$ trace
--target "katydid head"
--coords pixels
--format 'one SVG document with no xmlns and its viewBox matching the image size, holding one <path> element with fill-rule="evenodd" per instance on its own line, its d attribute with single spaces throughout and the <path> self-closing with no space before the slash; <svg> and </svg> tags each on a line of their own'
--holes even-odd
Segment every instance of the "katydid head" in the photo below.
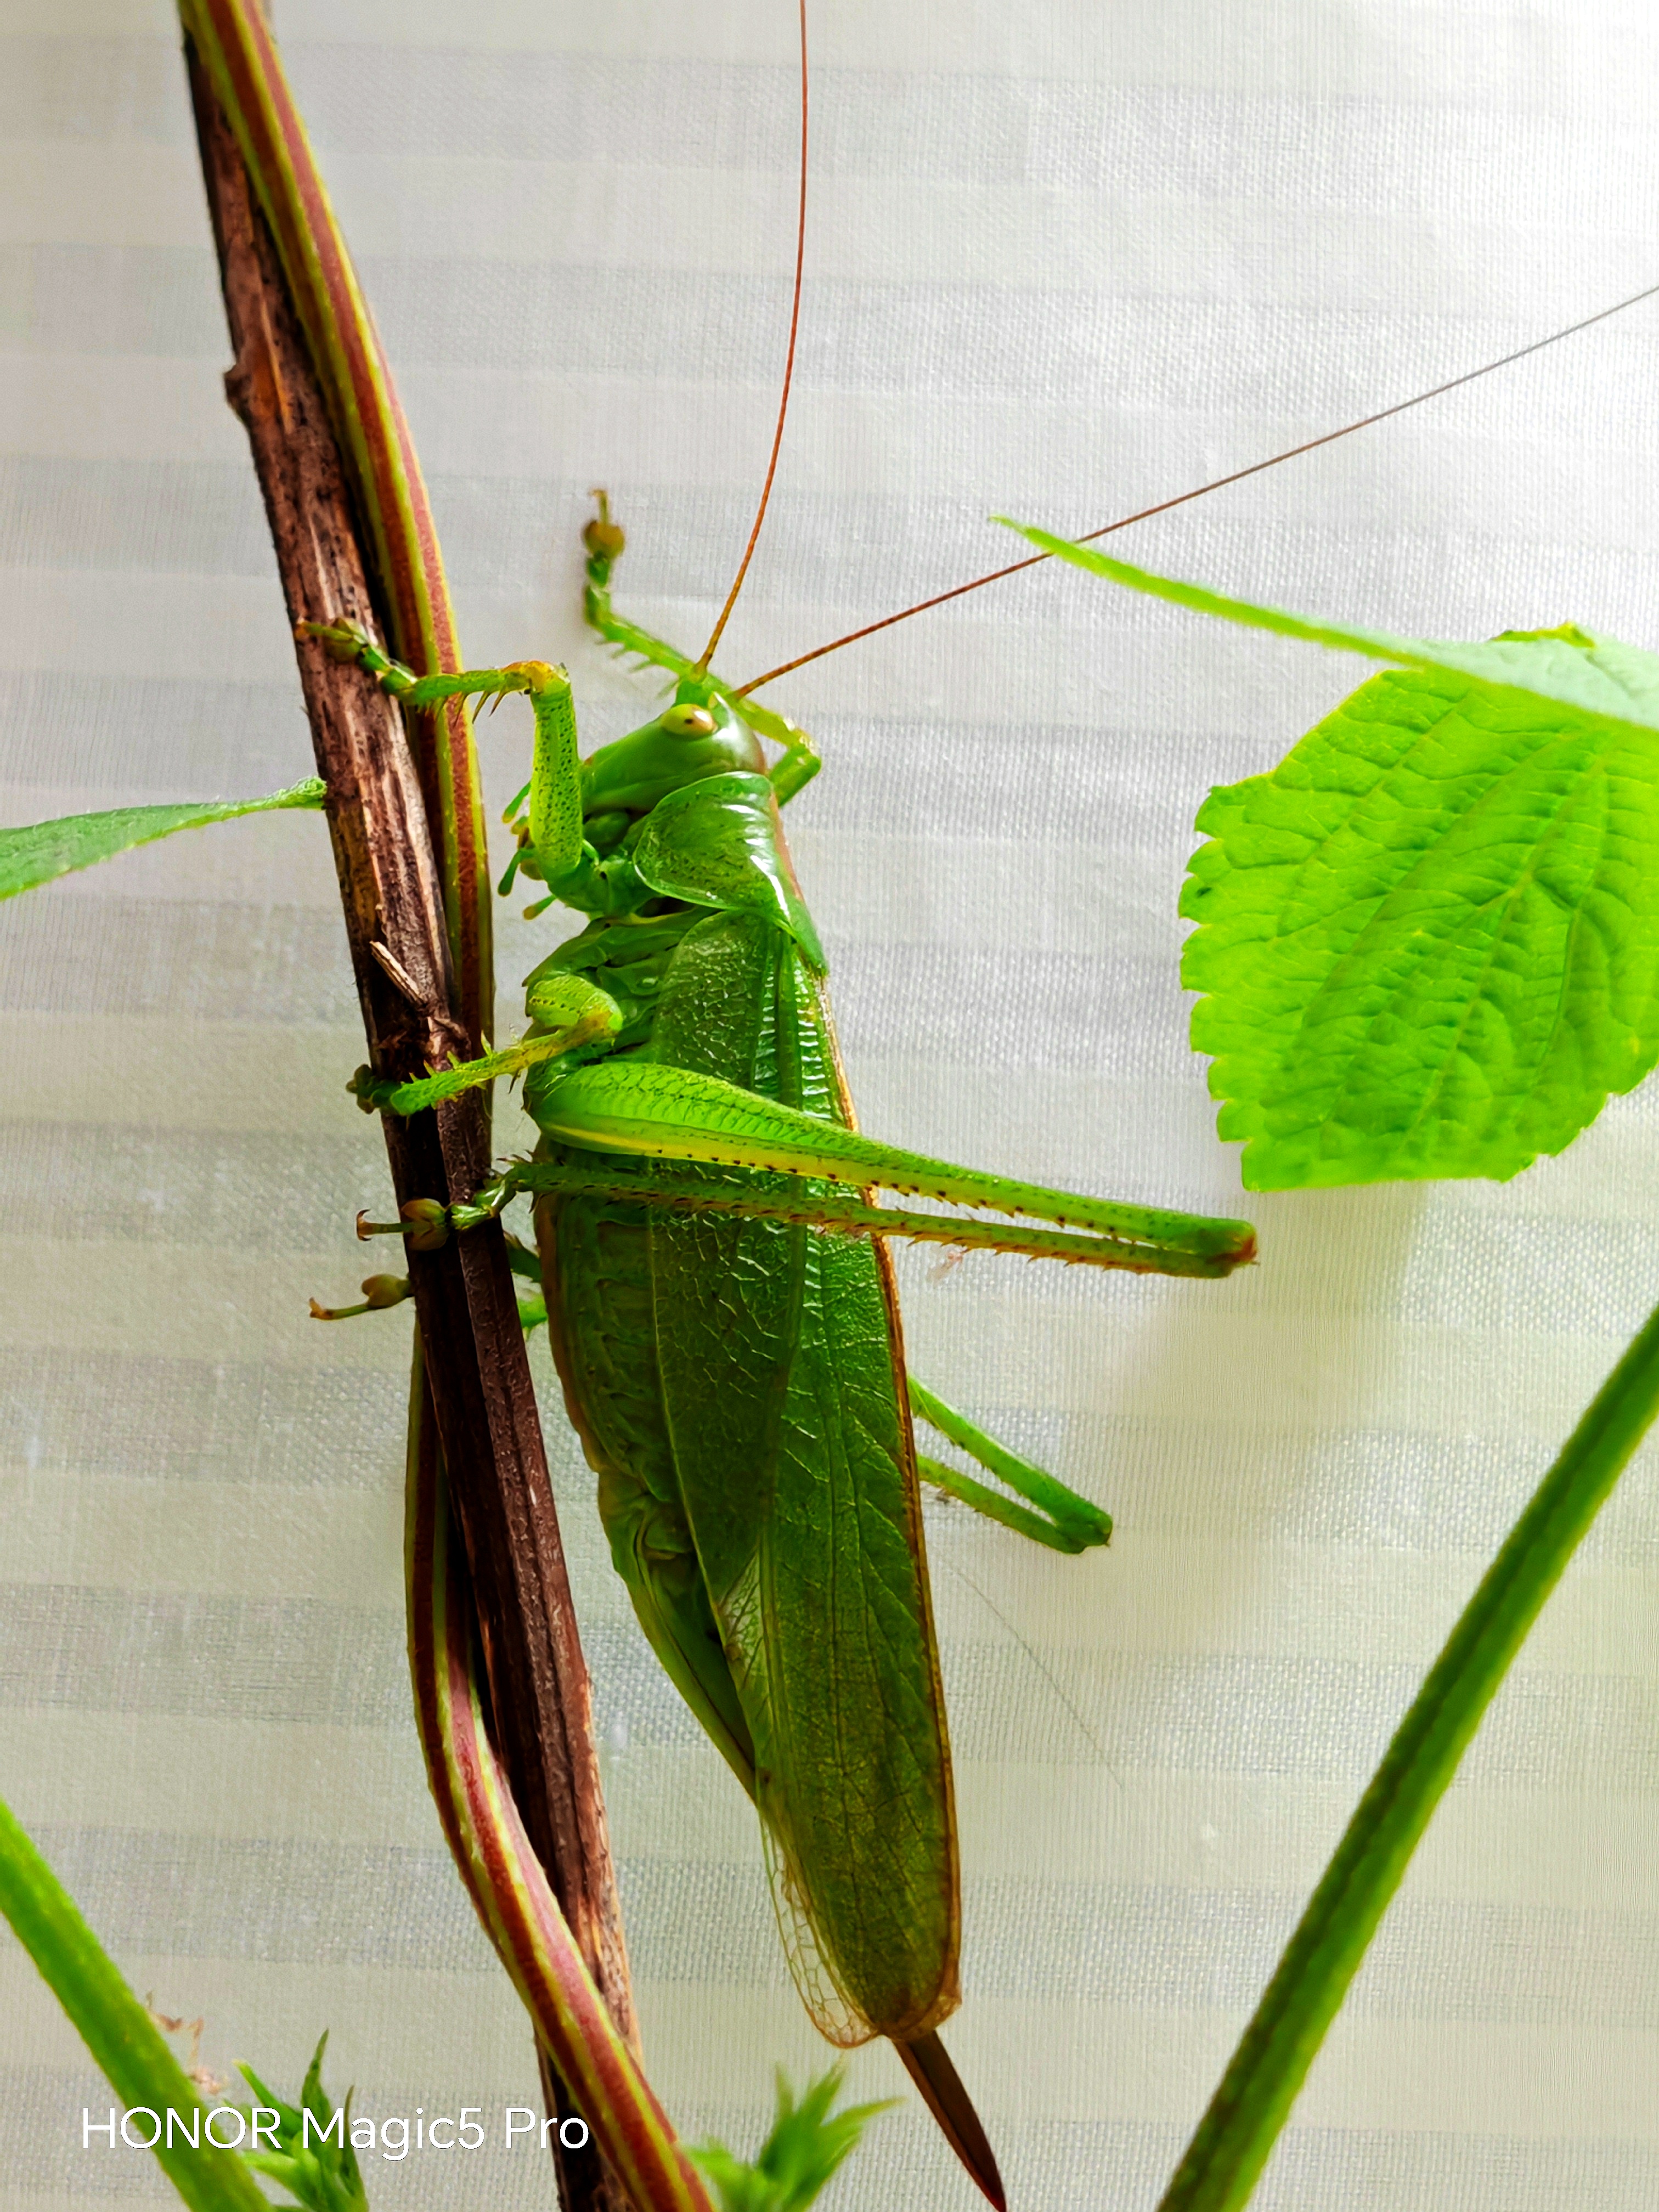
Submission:
<svg viewBox="0 0 1659 2212">
<path fill-rule="evenodd" d="M 652 721 L 590 755 L 581 766 L 585 830 L 596 848 L 603 852 L 671 792 L 708 777 L 732 771 L 763 772 L 765 764 L 757 740 L 730 712 L 714 685 L 705 679 L 690 676 L 679 683 L 674 702 Z"/>
</svg>

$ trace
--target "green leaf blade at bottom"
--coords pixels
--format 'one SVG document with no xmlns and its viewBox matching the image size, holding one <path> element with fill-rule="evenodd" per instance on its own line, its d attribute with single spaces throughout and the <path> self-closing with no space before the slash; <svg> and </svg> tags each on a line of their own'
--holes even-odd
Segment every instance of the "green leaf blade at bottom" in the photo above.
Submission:
<svg viewBox="0 0 1659 2212">
<path fill-rule="evenodd" d="M 0 1911 L 82 2037 L 125 2110 L 165 2114 L 169 2109 L 201 2131 L 208 2107 L 161 2037 L 152 2014 L 131 1991 L 40 1853 L 4 1802 L 0 1800 Z M 174 2143 L 163 2134 L 151 2153 L 191 2212 L 269 2212 L 269 2204 L 237 2154 L 204 2137 L 193 2146 L 186 2131 Z"/>
<path fill-rule="evenodd" d="M 1390 1743 L 1300 1921 L 1162 2200 L 1158 2212 L 1242 2212 L 1416 1847 L 1528 1633 L 1659 1408 L 1659 1310 L 1631 1343 L 1569 1438 L 1468 1602 Z"/>
</svg>

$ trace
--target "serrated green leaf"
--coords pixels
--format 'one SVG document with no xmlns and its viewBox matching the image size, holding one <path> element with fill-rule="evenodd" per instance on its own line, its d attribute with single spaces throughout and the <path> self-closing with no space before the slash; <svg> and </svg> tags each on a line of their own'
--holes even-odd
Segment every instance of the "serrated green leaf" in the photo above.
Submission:
<svg viewBox="0 0 1659 2212">
<path fill-rule="evenodd" d="M 1468 645 L 1437 644 L 1310 622 L 1167 580 L 1031 530 L 1031 541 L 1107 578 L 1213 615 L 1407 665 L 1364 684 L 1297 745 L 1273 773 L 1212 792 L 1197 818 L 1210 841 L 1194 856 L 1180 910 L 1200 925 L 1184 950 L 1182 981 L 1206 995 L 1193 1014 L 1193 1048 L 1212 1054 L 1221 1136 L 1244 1143 L 1242 1180 L 1255 1189 L 1325 1187 L 1390 1179 L 1513 1176 L 1540 1155 L 1559 1152 L 1595 1117 L 1608 1096 L 1630 1091 L 1659 1061 L 1659 658 L 1570 629 Z"/>
<path fill-rule="evenodd" d="M 273 794 L 252 800 L 192 803 L 124 808 L 63 817 L 0 830 L 0 901 L 179 830 L 267 811 L 322 807 L 325 788 L 319 779 L 312 778 Z"/>
<path fill-rule="evenodd" d="M 1631 1090 L 1659 1056 L 1659 736 L 1439 671 L 1407 671 L 1372 678 L 1303 739 L 1273 773 L 1212 793 L 1197 820 L 1212 840 L 1194 856 L 1180 910 L 1200 926 L 1185 947 L 1182 981 L 1207 995 L 1193 1013 L 1193 1047 L 1216 1056 L 1210 1086 L 1224 1102 L 1219 1133 L 1247 1144 L 1241 1172 L 1249 1188 L 1287 1188 L 1431 1176 L 1511 1176 L 1540 1154 L 1558 1152 L 1596 1115 L 1608 1094 Z"/>
</svg>

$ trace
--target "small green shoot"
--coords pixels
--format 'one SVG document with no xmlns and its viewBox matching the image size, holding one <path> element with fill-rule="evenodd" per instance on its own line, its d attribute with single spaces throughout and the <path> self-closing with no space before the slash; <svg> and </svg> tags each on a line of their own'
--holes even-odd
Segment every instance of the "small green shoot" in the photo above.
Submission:
<svg viewBox="0 0 1659 2212">
<path fill-rule="evenodd" d="M 690 2149 L 690 2156 L 715 2185 L 722 2212 L 805 2212 L 859 2142 L 869 2121 L 899 2100 L 884 2100 L 847 2108 L 836 2114 L 830 2109 L 842 2085 L 842 2069 L 837 2066 L 808 2086 L 799 2102 L 781 2069 L 777 2075 L 777 2114 L 770 2133 L 753 2164 L 746 2163 L 715 2141 Z"/>
<path fill-rule="evenodd" d="M 350 2097 L 339 2118 L 321 2085 L 321 2069 L 328 2038 L 325 2032 L 316 2046 L 295 2106 L 272 2092 L 246 2063 L 238 2068 L 262 2105 L 278 2112 L 277 2151 L 244 2152 L 246 2164 L 281 2184 L 307 2212 L 367 2212 L 368 2201 L 362 2178 L 349 2141 Z M 308 2113 L 313 2124 L 308 2130 L 304 2123 Z"/>
</svg>

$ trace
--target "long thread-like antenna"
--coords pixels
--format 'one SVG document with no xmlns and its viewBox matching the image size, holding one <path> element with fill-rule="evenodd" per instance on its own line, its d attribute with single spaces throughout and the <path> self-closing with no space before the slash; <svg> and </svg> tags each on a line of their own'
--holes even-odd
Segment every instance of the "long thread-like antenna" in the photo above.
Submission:
<svg viewBox="0 0 1659 2212">
<path fill-rule="evenodd" d="M 1659 294 L 1658 283 L 1495 360 L 1376 412 L 1171 498 L 1134 512 L 1075 540 L 1085 544 L 1164 513 L 1388 419 L 1517 362 Z M 777 666 L 744 684 L 730 696 L 741 699 L 784 675 L 913 617 L 1054 557 L 1041 552 L 1010 563 L 866 625 Z"/>
<path fill-rule="evenodd" d="M 734 580 L 696 666 L 700 673 L 707 669 L 741 591 L 763 523 L 775 475 L 789 401 L 795 361 L 802 293 L 807 190 L 809 83 L 805 0 L 799 0 L 800 91 L 800 126 L 797 246 L 789 337 L 778 414 L 768 468 L 750 533 Z"/>
</svg>

